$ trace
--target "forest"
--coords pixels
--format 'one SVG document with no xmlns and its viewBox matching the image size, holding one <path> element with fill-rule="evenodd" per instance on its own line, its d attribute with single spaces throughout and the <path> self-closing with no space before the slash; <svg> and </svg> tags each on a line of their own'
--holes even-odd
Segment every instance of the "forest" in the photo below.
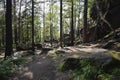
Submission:
<svg viewBox="0 0 120 80">
<path fill-rule="evenodd" d="M 0 0 L 0 80 L 120 80 L 120 10 L 120 0 Z"/>
</svg>

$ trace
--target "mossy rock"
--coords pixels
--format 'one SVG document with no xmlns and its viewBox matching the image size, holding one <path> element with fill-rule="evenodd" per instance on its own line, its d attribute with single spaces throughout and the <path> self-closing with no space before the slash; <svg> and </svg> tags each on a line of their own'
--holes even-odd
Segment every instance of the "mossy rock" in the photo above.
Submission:
<svg viewBox="0 0 120 80">
<path fill-rule="evenodd" d="M 69 58 L 65 59 L 63 63 L 60 64 L 62 64 L 61 69 L 62 71 L 73 70 L 77 69 L 80 65 L 80 59 L 74 58 Z"/>
<path fill-rule="evenodd" d="M 115 68 L 120 68 L 120 61 L 113 58 L 112 60 L 104 65 L 103 66 L 103 70 L 107 73 L 112 73 L 114 69 L 115 71 Z"/>
<path fill-rule="evenodd" d="M 119 60 L 120 62 L 120 52 L 113 50 L 109 50 L 108 53 L 115 59 Z"/>
<path fill-rule="evenodd" d="M 120 75 L 112 75 L 112 76 L 111 80 L 120 80 Z"/>
</svg>

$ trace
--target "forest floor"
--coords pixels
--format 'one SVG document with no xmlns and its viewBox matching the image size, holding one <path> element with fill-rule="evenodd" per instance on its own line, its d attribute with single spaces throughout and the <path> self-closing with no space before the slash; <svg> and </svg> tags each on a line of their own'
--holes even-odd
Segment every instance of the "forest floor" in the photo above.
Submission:
<svg viewBox="0 0 120 80">
<path fill-rule="evenodd" d="M 107 50 L 106 49 L 98 48 L 97 45 L 99 44 L 95 44 L 91 45 L 82 45 L 71 47 L 66 47 L 62 49 L 57 49 L 58 53 L 56 53 L 60 56 L 54 56 L 54 57 L 49 54 L 49 53 L 40 54 L 39 55 L 40 51 L 35 52 L 39 54 L 37 54 L 33 56 L 29 56 L 33 59 L 32 61 L 21 68 L 13 75 L 14 76 L 9 79 L 12 80 L 72 80 L 70 74 L 69 76 L 69 72 L 63 72 L 59 71 L 58 67 L 61 62 L 68 58 L 79 58 L 90 57 L 95 58 L 99 60 L 103 60 L 106 59 L 111 58 L 109 54 L 107 54 Z"/>
<path fill-rule="evenodd" d="M 14 74 L 12 78 L 9 79 L 12 80 L 70 80 L 67 73 L 63 73 L 58 71 L 58 65 L 60 62 L 60 60 L 64 60 L 59 58 L 54 59 L 50 56 L 46 54 L 43 54 L 41 55 L 29 56 L 33 58 L 33 61 L 27 64 L 21 68 Z"/>
</svg>

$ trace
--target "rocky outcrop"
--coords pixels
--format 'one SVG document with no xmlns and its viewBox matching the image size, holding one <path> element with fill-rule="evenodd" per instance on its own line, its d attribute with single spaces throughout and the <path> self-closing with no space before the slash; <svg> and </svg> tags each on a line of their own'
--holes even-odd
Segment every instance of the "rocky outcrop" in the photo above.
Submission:
<svg viewBox="0 0 120 80">
<path fill-rule="evenodd" d="M 95 29 L 91 29 L 95 31 L 91 31 L 95 33 L 92 34 L 96 34 L 94 38 L 95 38 L 94 40 L 102 38 L 109 33 L 114 30 L 120 27 L 120 0 L 95 0 L 91 9 L 90 14 L 92 19 L 97 23 L 96 26 L 92 27 Z M 107 24 L 104 20 L 105 20 L 108 22 Z M 110 27 L 108 24 L 109 23 L 111 25 Z M 93 40 L 88 40 L 91 41 Z"/>
</svg>

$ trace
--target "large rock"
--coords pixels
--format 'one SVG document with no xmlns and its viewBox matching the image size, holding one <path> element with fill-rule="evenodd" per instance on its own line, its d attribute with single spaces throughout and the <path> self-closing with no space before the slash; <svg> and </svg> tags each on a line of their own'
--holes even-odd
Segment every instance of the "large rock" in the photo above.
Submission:
<svg viewBox="0 0 120 80">
<path fill-rule="evenodd" d="M 92 37 L 91 34 L 87 34 L 91 37 L 95 39 L 94 40 L 90 40 L 88 41 L 93 41 L 97 39 L 97 40 L 104 37 L 106 35 L 112 31 L 112 30 L 105 21 L 102 20 L 100 15 L 99 12 L 101 12 L 103 16 L 107 11 L 106 17 L 105 15 L 105 20 L 109 22 L 109 23 L 113 29 L 116 29 L 120 27 L 120 0 L 100 0 L 95 0 L 92 7 L 90 12 L 91 18 L 95 21 L 96 21 L 97 24 L 94 28 L 93 26 L 92 32 L 90 31 L 89 33 L 97 34 L 96 35 Z M 96 6 L 96 1 L 98 2 L 98 5 L 100 9 L 98 11 L 98 8 Z M 90 29 L 91 31 L 91 28 Z"/>
</svg>

